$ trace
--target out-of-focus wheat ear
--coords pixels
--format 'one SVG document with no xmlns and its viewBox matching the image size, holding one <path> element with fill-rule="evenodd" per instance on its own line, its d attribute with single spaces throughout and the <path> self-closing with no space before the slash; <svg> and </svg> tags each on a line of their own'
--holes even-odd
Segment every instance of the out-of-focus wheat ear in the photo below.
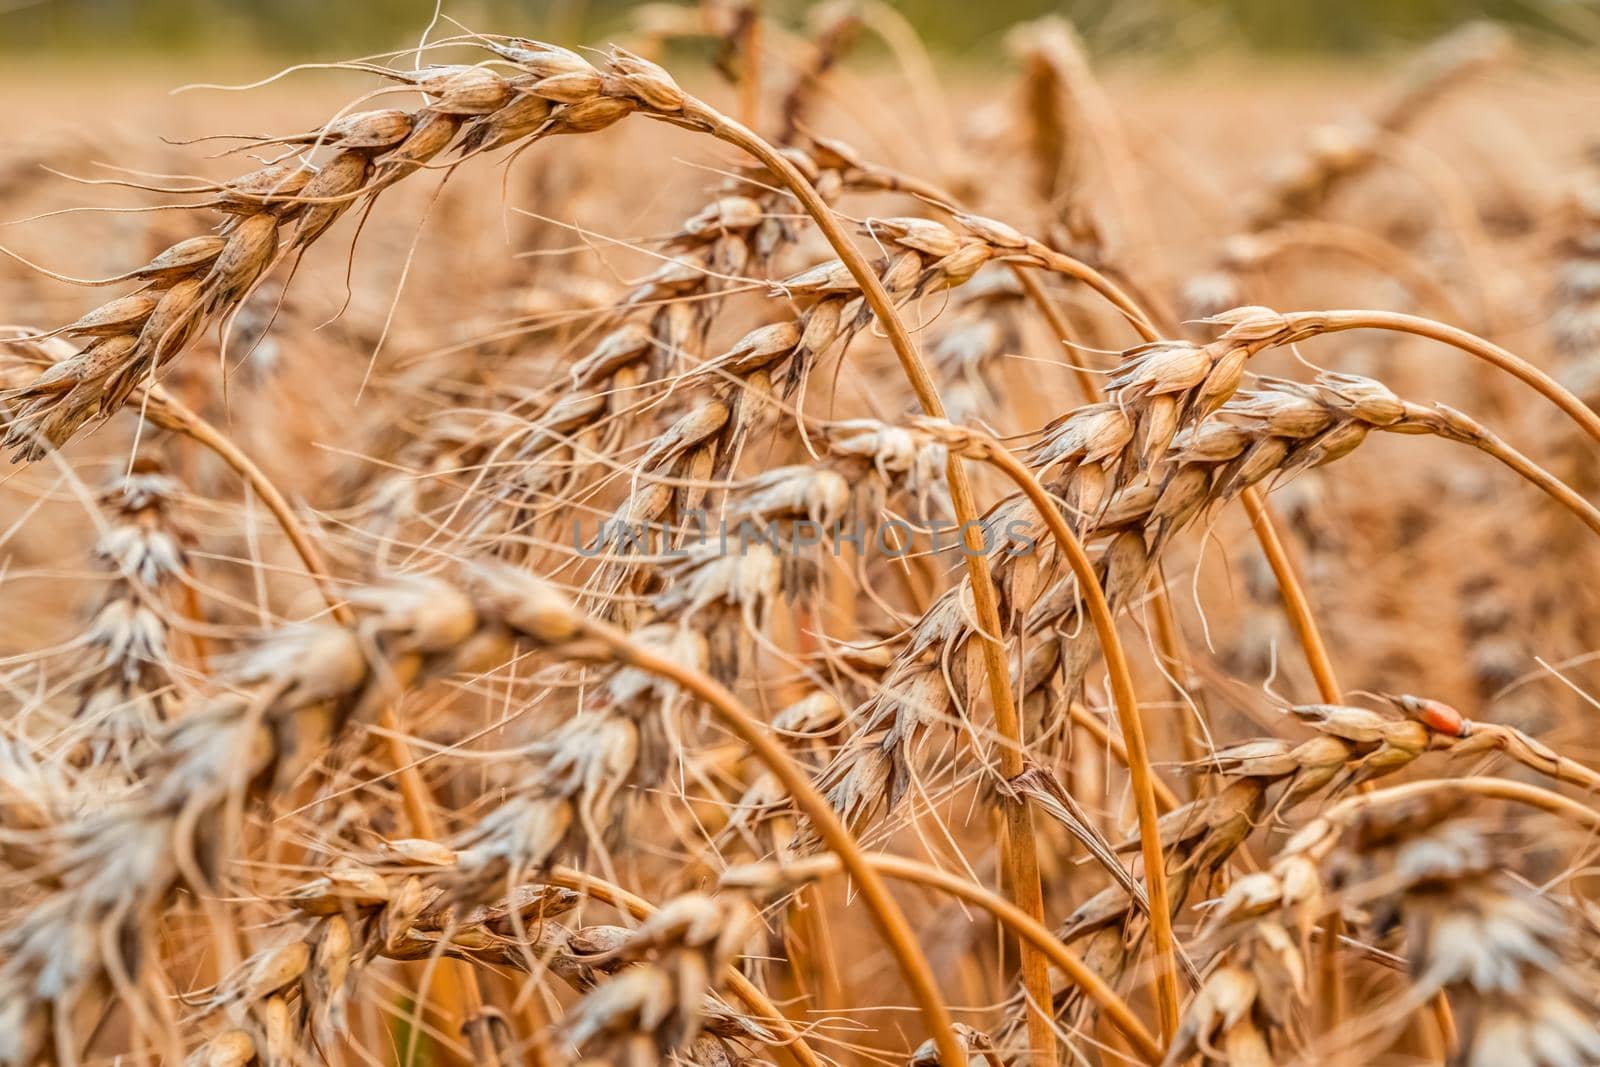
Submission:
<svg viewBox="0 0 1600 1067">
<path fill-rule="evenodd" d="M 778 144 L 788 145 L 799 139 L 808 122 L 809 113 L 821 92 L 827 76 L 852 48 L 863 24 L 862 14 L 853 4 L 821 4 L 810 11 L 810 36 L 803 61 L 796 69 L 778 107 L 781 124 L 776 140 Z"/>
<path fill-rule="evenodd" d="M 182 708 L 177 686 L 179 671 L 169 619 L 180 612 L 184 590 L 192 588 L 187 547 L 192 537 L 169 515 L 179 488 L 152 457 L 136 458 L 130 472 L 108 485 L 99 499 L 109 521 L 94 549 L 95 560 L 113 576 L 84 637 L 92 668 L 79 684 L 78 717 L 90 725 L 89 758 L 95 764 L 112 756 L 128 768 L 164 722 Z"/>
<path fill-rule="evenodd" d="M 1280 162 L 1249 210 L 1249 227 L 1255 231 L 1267 230 L 1278 223 L 1320 209 L 1335 189 L 1368 168 L 1378 157 L 1373 145 L 1377 136 L 1405 132 L 1452 89 L 1485 70 L 1510 58 L 1512 38 L 1503 30 L 1489 23 L 1472 23 L 1438 40 L 1418 55 L 1389 96 L 1369 118 L 1316 129 L 1303 153 Z"/>
</svg>

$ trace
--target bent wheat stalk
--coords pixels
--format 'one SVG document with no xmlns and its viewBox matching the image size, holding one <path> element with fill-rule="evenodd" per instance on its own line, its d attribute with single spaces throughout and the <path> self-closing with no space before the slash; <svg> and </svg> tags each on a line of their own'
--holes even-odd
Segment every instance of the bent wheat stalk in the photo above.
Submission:
<svg viewBox="0 0 1600 1067">
<path fill-rule="evenodd" d="M 876 852 L 864 854 L 865 861 L 875 870 L 897 880 L 937 890 L 984 909 L 1018 935 L 1031 943 L 1105 1011 L 1109 1020 L 1134 1046 L 1136 1052 L 1148 1065 L 1162 1063 L 1162 1048 L 1121 997 L 1046 929 L 1007 900 L 973 882 L 937 868 L 903 857 Z M 836 873 L 844 868 L 838 855 L 824 855 L 731 869 L 722 874 L 723 885 L 745 888 L 764 888 L 776 884 L 796 884 L 816 880 Z"/>
<path fill-rule="evenodd" d="M 1533 364 L 1496 344 L 1460 328 L 1423 317 L 1399 312 L 1366 310 L 1332 310 L 1282 313 L 1268 312 L 1282 322 L 1269 344 L 1277 345 L 1328 333 L 1370 329 L 1407 333 L 1444 343 L 1498 367 L 1532 388 L 1565 413 L 1596 442 L 1600 442 L 1600 416 L 1569 390 Z"/>
<path fill-rule="evenodd" d="M 972 430 L 923 421 L 922 426 L 942 439 L 956 453 L 991 465 L 1010 478 L 1027 497 L 1046 524 L 1081 588 L 1105 661 L 1127 748 L 1129 771 L 1138 818 L 1145 875 L 1148 886 L 1153 947 L 1156 958 L 1156 986 L 1164 1039 L 1170 1040 L 1177 1027 L 1180 1002 L 1177 984 L 1176 948 L 1171 922 L 1171 904 L 1159 829 L 1159 815 L 1154 786 L 1155 776 L 1127 657 L 1117 632 L 1115 620 L 1094 566 L 1080 542 L 1063 519 L 1057 505 L 1032 474 L 1017 458 L 988 436 Z"/>
<path fill-rule="evenodd" d="M 878 320 L 925 415 L 942 420 L 945 411 L 935 383 L 882 282 L 839 225 L 832 212 L 793 163 L 745 127 L 691 97 L 684 100 L 684 115 L 704 122 L 711 134 L 750 153 L 782 179 L 846 266 Z M 978 513 L 972 487 L 959 458 L 952 456 L 946 466 L 951 501 L 967 550 L 963 553 L 972 588 L 989 693 L 999 735 L 1003 773 L 1010 777 L 1022 771 L 1022 730 L 1010 686 L 1010 674 L 1000 636 L 1002 628 L 994 582 L 977 525 Z M 1042 922 L 1043 900 L 1031 813 L 1024 803 L 1004 803 L 1007 831 L 1005 844 L 1013 889 L 1025 911 Z M 1024 981 L 1036 1004 L 1048 1004 L 1048 979 L 1043 962 L 1031 948 L 1023 947 Z M 1036 1054 L 1054 1064 L 1054 1034 L 1040 1007 L 1033 1022 Z M 954 1037 L 945 1027 L 946 1037 L 939 1039 L 940 1055 L 952 1063 L 964 1062 Z"/>
</svg>

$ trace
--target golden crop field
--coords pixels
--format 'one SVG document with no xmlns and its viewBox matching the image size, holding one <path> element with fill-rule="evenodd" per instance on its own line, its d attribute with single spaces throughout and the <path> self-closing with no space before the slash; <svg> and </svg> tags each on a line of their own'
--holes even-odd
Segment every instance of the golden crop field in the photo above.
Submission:
<svg viewBox="0 0 1600 1067">
<path fill-rule="evenodd" d="M 1028 21 L 956 59 L 881 3 L 818 4 L 796 21 L 743 1 L 638 7 L 606 40 L 539 42 L 447 16 L 406 30 L 408 50 L 287 68 L 246 50 L 169 59 L 15 55 L 0 75 L 0 437 L 0 1065 L 711 1067 L 1418 1064 L 1565 1067 L 1599 1064 L 1600 622 L 1600 81 L 1585 53 L 1478 21 L 1403 55 L 1100 63 L 1064 17 Z"/>
</svg>

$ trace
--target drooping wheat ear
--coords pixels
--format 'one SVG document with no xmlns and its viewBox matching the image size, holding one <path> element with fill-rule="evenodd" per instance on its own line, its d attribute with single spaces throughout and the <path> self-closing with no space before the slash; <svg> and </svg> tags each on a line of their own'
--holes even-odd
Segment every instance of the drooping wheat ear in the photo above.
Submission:
<svg viewBox="0 0 1600 1067">
<path fill-rule="evenodd" d="M 1405 313 L 1371 310 L 1336 310 L 1281 313 L 1265 307 L 1239 307 L 1203 321 L 1224 328 L 1216 343 L 1230 343 L 1247 348 L 1251 354 L 1324 335 L 1355 330 L 1378 330 L 1427 338 L 1455 348 L 1523 382 L 1563 412 L 1592 439 L 1600 443 L 1600 415 L 1536 364 L 1494 343 L 1453 325 Z"/>
<path fill-rule="evenodd" d="M 1343 125 L 1326 126 L 1314 132 L 1305 153 L 1285 159 L 1271 176 L 1249 211 L 1249 228 L 1259 232 L 1293 217 L 1316 213 L 1338 187 L 1362 173 L 1379 158 L 1375 142 L 1383 135 L 1401 133 L 1417 122 L 1426 111 L 1458 85 L 1511 57 L 1512 40 L 1505 30 L 1488 23 L 1471 23 L 1439 39 L 1418 55 L 1386 99 L 1376 107 L 1370 117 Z"/>
<path fill-rule="evenodd" d="M 516 39 L 485 40 L 484 46 L 518 72 L 508 78 L 484 66 L 436 66 L 410 71 L 360 64 L 350 66 L 423 93 L 429 103 L 415 112 L 388 109 L 343 113 L 318 131 L 261 143 L 291 146 L 287 157 L 223 184 L 197 183 L 161 191 L 209 197 L 191 206 L 215 209 L 228 216 L 219 233 L 181 241 L 140 268 L 93 283 L 138 282 L 142 287 L 56 330 L 57 335 L 87 339 L 88 348 L 14 396 L 19 408 L 4 443 L 25 459 L 37 458 L 47 446 L 63 444 L 89 419 L 113 414 L 140 384 L 181 352 L 209 326 L 218 325 L 225 335 L 243 302 L 273 268 L 289 257 L 298 258 L 358 201 L 370 206 L 391 185 L 425 168 L 453 146 L 462 158 L 555 135 L 599 131 L 641 107 L 675 113 L 682 109 L 683 95 L 661 69 L 627 53 L 616 53 L 604 74 L 572 51 Z"/>
<path fill-rule="evenodd" d="M 1272 814 L 1285 815 L 1318 794 L 1339 792 L 1399 771 L 1433 748 L 1460 755 L 1500 750 L 1556 780 L 1581 783 L 1592 790 L 1598 782 L 1594 773 L 1507 727 L 1470 722 L 1446 704 L 1410 696 L 1395 696 L 1390 713 L 1345 706 L 1307 705 L 1287 709 L 1320 736 L 1299 744 L 1274 738 L 1248 742 L 1220 750 L 1192 768 L 1230 781 L 1213 799 L 1196 801 L 1163 817 L 1163 839 L 1182 860 L 1178 868 L 1179 879 L 1219 869 L 1259 817 L 1267 789 L 1283 784 Z M 1245 1028 L 1235 1035 L 1242 1049 L 1256 1049 L 1264 1040 L 1280 1041 L 1291 1019 L 1282 1000 L 1250 1005 L 1256 995 L 1268 996 L 1256 981 L 1264 964 L 1284 975 L 1304 969 L 1299 957 L 1274 929 L 1244 931 L 1264 941 L 1238 940 L 1237 965 L 1214 974 L 1191 1005 L 1189 1019 L 1170 1055 L 1180 1058 L 1236 1024 Z M 1278 907 L 1310 906 L 1313 910 L 1296 912 L 1284 924 L 1305 934 L 1320 915 L 1301 854 L 1293 841 L 1268 872 L 1243 876 L 1233 883 L 1212 915 L 1214 925 L 1251 919 Z M 1102 930 L 1125 930 L 1138 913 L 1122 888 L 1114 885 L 1080 907 L 1061 929 L 1062 938 L 1099 937 Z M 1217 1002 L 1222 998 L 1241 998 L 1231 1012 Z M 1072 995 L 1058 1000 L 1058 1008 L 1068 1008 L 1079 1001 Z M 1309 829 L 1294 840 L 1325 841 Z M 1124 953 L 1109 956 L 1116 969 L 1125 966 Z M 1107 948 L 1122 943 L 1122 934 L 1105 937 Z M 1250 963 L 1252 951 L 1267 954 Z"/>
<path fill-rule="evenodd" d="M 1420 53 L 1371 114 L 1313 129 L 1303 149 L 1281 159 L 1248 201 L 1243 230 L 1275 242 L 1293 241 L 1295 223 L 1321 215 L 1333 195 L 1381 161 L 1385 142 L 1411 129 L 1436 103 L 1458 86 L 1512 57 L 1512 40 L 1505 31 L 1489 23 L 1470 23 L 1434 42 Z M 1249 238 L 1234 238 L 1244 244 L 1227 245 L 1216 267 L 1189 280 L 1184 296 L 1189 313 L 1199 318 L 1249 301 L 1244 280 L 1260 246 Z M 1370 237 L 1360 236 L 1339 243 L 1365 254 L 1375 248 Z M 1436 296 L 1438 288 L 1411 270 L 1402 268 L 1409 282 Z M 1378 254 L 1392 264 L 1405 262 L 1389 250 L 1380 248 Z"/>
<path fill-rule="evenodd" d="M 605 880 L 564 867 L 549 868 L 543 881 L 520 884 L 507 897 L 468 909 L 461 908 L 453 891 L 461 853 L 433 841 L 407 839 L 384 842 L 375 852 L 338 858 L 322 875 L 291 888 L 280 898 L 297 912 L 295 933 L 258 954 L 259 960 L 281 955 L 292 969 L 304 959 L 305 969 L 262 996 L 227 999 L 209 991 L 203 1004 L 233 1025 L 205 1044 L 232 1047 L 252 1038 L 279 1040 L 278 1051 L 308 1055 L 344 1025 L 368 967 L 376 960 L 421 961 L 444 955 L 483 969 L 509 969 L 541 981 L 550 976 L 587 995 L 632 961 L 617 949 L 650 930 L 659 935 L 709 911 L 703 898 L 693 897 L 658 908 Z M 692 1042 L 695 1055 L 719 1056 L 754 1045 L 765 1045 L 794 1067 L 818 1067 L 819 1062 L 787 1019 L 731 963 L 706 976 L 713 986 L 727 988 L 742 1010 L 709 989 L 699 1002 L 680 1001 L 682 1021 L 702 1020 L 706 1032 Z M 521 1031 L 496 1012 L 487 1012 L 467 1029 L 476 1053 L 497 1052 L 506 1063 L 547 1044 L 548 1033 Z M 642 930 L 603 925 L 562 925 L 586 899 L 608 905 L 647 926 Z M 290 1025 L 268 1035 L 261 1024 L 278 1016 L 252 1007 L 274 997 L 284 1001 Z M 266 970 L 249 961 L 217 988 L 245 988 L 247 974 Z M 737 896 L 712 903 L 734 921 L 747 912 Z M 730 936 L 731 949 L 742 947 Z"/>
</svg>

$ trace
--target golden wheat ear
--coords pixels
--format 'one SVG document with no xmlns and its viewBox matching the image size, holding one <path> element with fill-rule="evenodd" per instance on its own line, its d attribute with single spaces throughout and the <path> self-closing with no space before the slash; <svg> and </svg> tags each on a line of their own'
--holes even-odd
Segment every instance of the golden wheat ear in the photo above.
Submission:
<svg viewBox="0 0 1600 1067">
<path fill-rule="evenodd" d="M 115 66 L 95 66 L 98 115 L 75 145 L 33 132 L 70 114 L 73 99 L 26 68 L 7 82 L 30 129 L 0 136 L 0 203 L 18 227 L 0 257 L 0 294 L 55 328 L 0 336 L 0 443 L 17 458 L 0 497 L 0 1065 L 807 1067 L 872 1061 L 925 1067 L 1403 1062 L 1564 1067 L 1600 1062 L 1590 848 L 1600 824 L 1591 747 L 1600 392 L 1600 204 L 1592 158 L 1559 208 L 1549 178 L 1566 164 L 1589 76 L 1542 54 L 1534 81 L 1499 30 L 1469 27 L 1425 49 L 1355 115 L 1336 114 L 1359 72 L 1332 62 L 1287 77 L 1249 55 L 1155 72 L 1155 34 L 1192 35 L 1195 20 L 1039 19 L 952 56 L 925 49 L 907 15 L 875 0 L 817 6 L 799 30 L 751 0 L 633 10 L 627 47 L 575 48 L 433 24 L 405 51 L 303 67 L 356 86 L 319 115 L 296 114 L 286 88 L 184 100 L 208 129 L 268 132 L 167 140 L 149 160 L 110 126 L 124 106 Z M 55 209 L 62 191 L 130 202 Z"/>
</svg>

